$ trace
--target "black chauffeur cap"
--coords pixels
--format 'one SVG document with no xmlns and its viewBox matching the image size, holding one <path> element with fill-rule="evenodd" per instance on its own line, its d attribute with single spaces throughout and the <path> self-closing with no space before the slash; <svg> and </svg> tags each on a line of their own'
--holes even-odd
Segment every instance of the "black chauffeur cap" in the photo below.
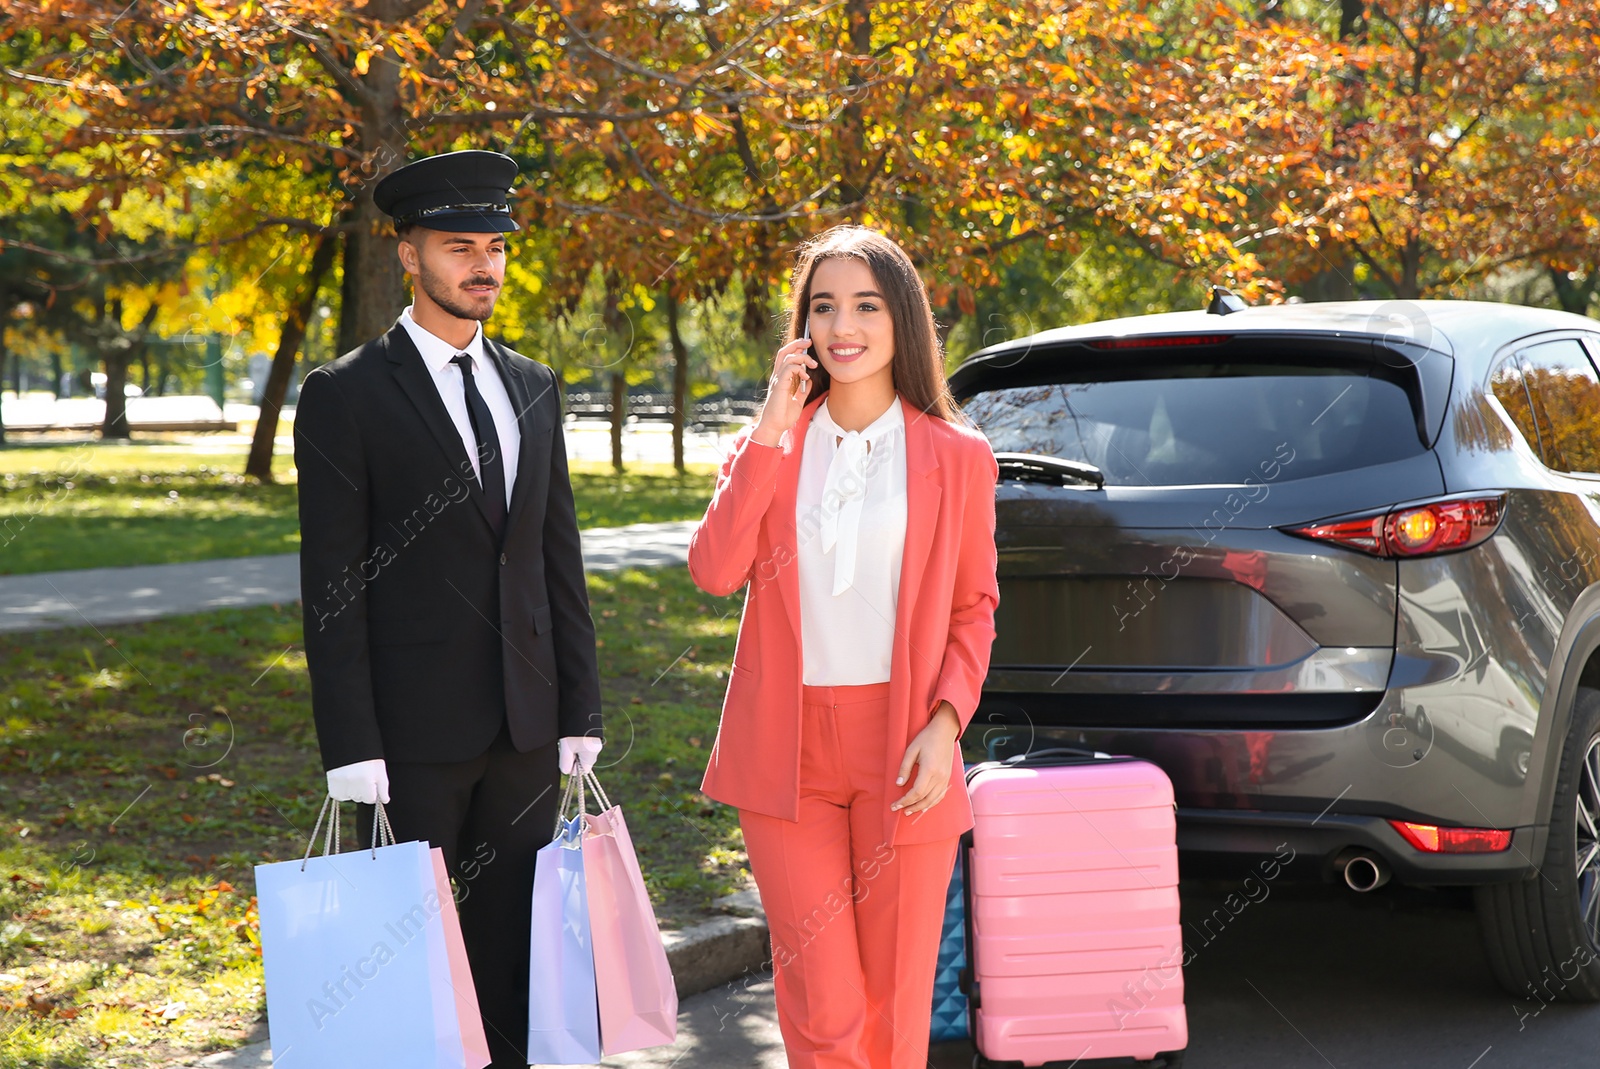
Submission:
<svg viewBox="0 0 1600 1069">
<path fill-rule="evenodd" d="M 480 233 L 509 232 L 521 229 L 511 216 L 506 197 L 519 168 L 514 160 L 500 153 L 480 150 L 464 150 L 427 157 L 407 165 L 385 176 L 374 189 L 373 196 L 376 207 L 393 217 L 396 228 L 413 225 L 435 230 Z"/>
</svg>

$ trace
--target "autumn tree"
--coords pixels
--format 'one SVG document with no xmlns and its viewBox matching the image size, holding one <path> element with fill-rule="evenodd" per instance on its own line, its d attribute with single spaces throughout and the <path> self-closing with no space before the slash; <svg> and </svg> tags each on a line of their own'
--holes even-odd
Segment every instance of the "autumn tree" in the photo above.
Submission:
<svg viewBox="0 0 1600 1069">
<path fill-rule="evenodd" d="M 618 356 L 615 392 L 656 358 L 626 348 L 652 306 L 667 317 L 652 327 L 684 369 L 683 308 L 740 294 L 744 335 L 772 340 L 794 243 L 837 221 L 879 225 L 905 244 L 930 283 L 945 327 L 983 337 L 995 302 L 1017 308 L 1018 258 L 1065 265 L 1121 248 L 1147 269 L 1194 285 L 1221 280 L 1263 297 L 1332 271 L 1369 291 L 1416 297 L 1512 263 L 1542 262 L 1570 279 L 1594 262 L 1596 32 L 1584 7 L 1527 0 L 1386 5 L 1275 0 L 1254 6 L 1190 2 L 986 3 L 754 0 L 744 3 L 495 4 L 489 0 L 375 0 L 351 9 L 324 0 L 112 3 L 95 0 L 0 0 L 0 33 L 25 44 L 4 70 L 8 84 L 60 109 L 61 145 L 84 156 L 85 221 L 101 225 L 126 197 L 181 188 L 199 165 L 232 167 L 233 201 L 207 204 L 186 241 L 215 248 L 241 278 L 249 261 L 279 264 L 276 314 L 292 326 L 313 277 L 336 280 L 345 348 L 386 330 L 404 299 L 392 236 L 369 198 L 373 179 L 415 155 L 469 146 L 503 149 L 522 165 L 516 211 L 540 266 L 497 324 L 520 337 L 529 318 L 570 319 L 602 284 L 599 312 Z"/>
</svg>

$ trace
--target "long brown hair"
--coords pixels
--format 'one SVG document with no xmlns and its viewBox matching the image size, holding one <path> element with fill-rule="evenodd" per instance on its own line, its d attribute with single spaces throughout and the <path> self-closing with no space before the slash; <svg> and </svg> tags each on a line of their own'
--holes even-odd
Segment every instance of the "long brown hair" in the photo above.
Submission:
<svg viewBox="0 0 1600 1069">
<path fill-rule="evenodd" d="M 956 423 L 957 407 L 945 377 L 944 358 L 926 288 L 908 255 L 898 244 L 879 231 L 859 225 L 836 225 L 801 246 L 792 278 L 785 342 L 798 338 L 808 313 L 813 275 L 818 262 L 830 258 L 855 258 L 865 263 L 883 294 L 891 316 L 895 349 L 890 366 L 894 388 L 916 409 Z M 819 396 L 830 385 L 830 377 L 819 359 L 817 368 L 808 371 L 812 382 L 811 397 Z"/>
</svg>

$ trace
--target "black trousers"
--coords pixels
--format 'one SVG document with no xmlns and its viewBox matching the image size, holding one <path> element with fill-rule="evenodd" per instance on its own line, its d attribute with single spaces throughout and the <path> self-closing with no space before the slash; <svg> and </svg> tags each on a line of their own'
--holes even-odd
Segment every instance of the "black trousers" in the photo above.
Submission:
<svg viewBox="0 0 1600 1069">
<path fill-rule="evenodd" d="M 505 725 L 487 751 L 472 760 L 446 763 L 386 762 L 391 801 L 384 806 L 397 841 L 424 840 L 440 848 L 456 888 L 457 907 L 494 1069 L 526 1069 L 529 984 L 530 907 L 536 851 L 551 841 L 559 796 L 558 742 L 554 741 L 523 754 L 514 749 Z M 358 836 L 362 848 L 370 846 L 374 806 L 358 805 Z"/>
</svg>

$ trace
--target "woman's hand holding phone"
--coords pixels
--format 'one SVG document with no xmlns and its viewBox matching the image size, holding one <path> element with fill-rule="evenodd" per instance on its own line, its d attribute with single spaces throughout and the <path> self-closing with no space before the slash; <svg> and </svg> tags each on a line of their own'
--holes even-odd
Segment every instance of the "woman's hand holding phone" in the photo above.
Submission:
<svg viewBox="0 0 1600 1069">
<path fill-rule="evenodd" d="M 777 350 L 766 400 L 752 432 L 752 440 L 762 445 L 777 446 L 783 433 L 795 424 L 806 403 L 811 385 L 808 369 L 818 367 L 818 361 L 808 353 L 811 345 L 808 328 L 804 335 L 785 344 Z"/>
</svg>

